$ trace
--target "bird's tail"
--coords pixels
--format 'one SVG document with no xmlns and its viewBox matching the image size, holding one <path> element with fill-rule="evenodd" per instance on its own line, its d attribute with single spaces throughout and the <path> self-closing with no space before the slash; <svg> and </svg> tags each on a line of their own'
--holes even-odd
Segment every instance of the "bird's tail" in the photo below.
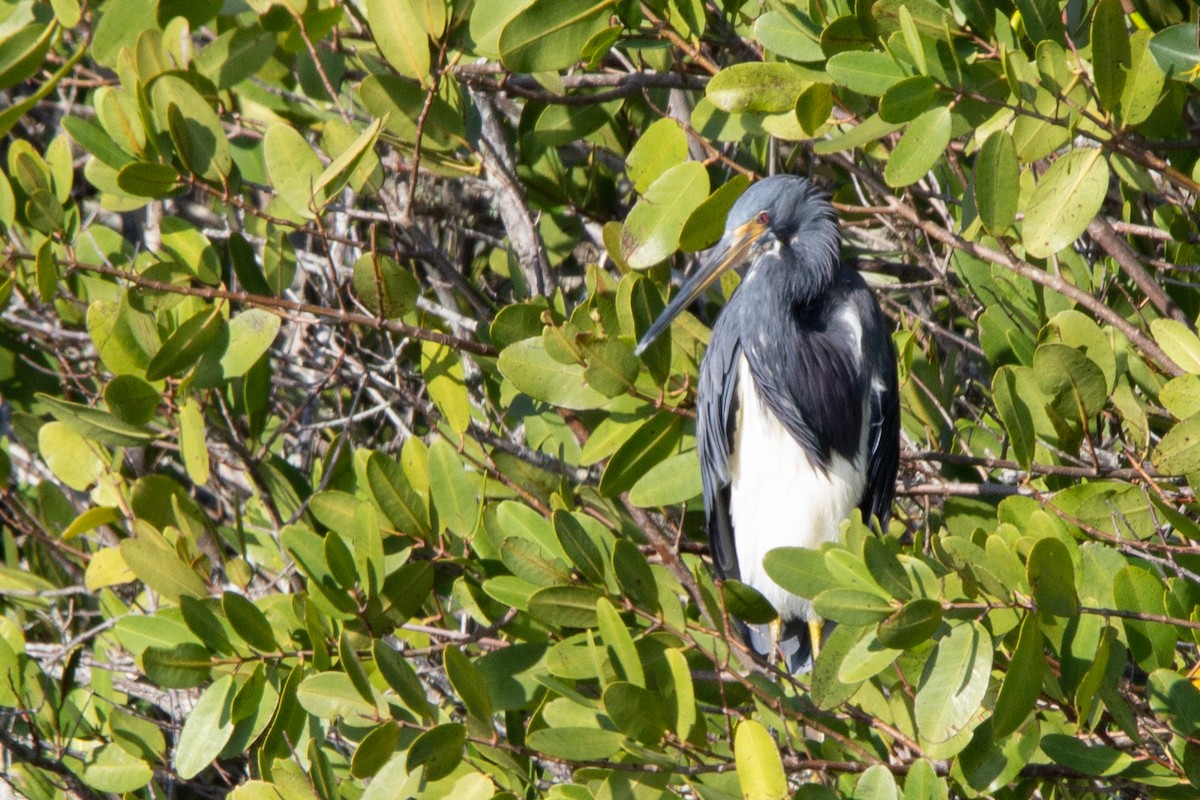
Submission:
<svg viewBox="0 0 1200 800">
<path fill-rule="evenodd" d="M 773 654 L 770 626 L 761 624 L 754 625 L 746 624 L 739 625 L 743 640 L 759 655 L 769 660 L 773 657 L 782 659 L 789 672 L 794 675 L 811 672 L 813 667 L 813 649 L 808 623 L 805 619 L 795 618 L 784 622 L 780 632 L 780 639 Z M 832 623 L 826 623 L 825 639 L 832 627 Z"/>
</svg>

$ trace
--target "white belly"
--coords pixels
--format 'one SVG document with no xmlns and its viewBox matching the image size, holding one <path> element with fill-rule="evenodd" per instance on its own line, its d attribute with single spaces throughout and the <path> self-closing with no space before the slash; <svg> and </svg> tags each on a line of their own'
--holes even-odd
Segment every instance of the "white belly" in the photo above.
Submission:
<svg viewBox="0 0 1200 800">
<path fill-rule="evenodd" d="M 860 502 L 865 488 L 866 425 L 863 432 L 858 457 L 852 462 L 834 453 L 827 473 L 812 463 L 802 447 L 758 397 L 745 357 L 739 361 L 739 411 L 732 455 L 730 509 L 741 581 L 755 588 L 778 610 L 782 619 L 811 618 L 811 602 L 786 592 L 767 576 L 761 562 L 768 551 L 783 546 L 818 548 L 822 542 L 837 540 L 840 524 Z"/>
</svg>

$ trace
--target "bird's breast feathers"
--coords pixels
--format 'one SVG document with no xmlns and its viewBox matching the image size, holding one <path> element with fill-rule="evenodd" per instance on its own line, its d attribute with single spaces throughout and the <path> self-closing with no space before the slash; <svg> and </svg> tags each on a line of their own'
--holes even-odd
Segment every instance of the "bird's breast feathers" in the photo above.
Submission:
<svg viewBox="0 0 1200 800">
<path fill-rule="evenodd" d="M 739 407 L 730 462 L 730 515 L 735 535 L 740 580 L 756 589 L 779 610 L 783 619 L 811 617 L 811 603 L 782 590 L 762 569 L 763 556 L 774 548 L 786 546 L 818 548 L 822 542 L 837 540 L 840 524 L 860 502 L 866 487 L 867 425 L 863 426 L 858 452 L 853 460 L 834 452 L 826 469 L 819 466 L 760 398 L 746 357 L 739 357 L 737 387 Z"/>
</svg>

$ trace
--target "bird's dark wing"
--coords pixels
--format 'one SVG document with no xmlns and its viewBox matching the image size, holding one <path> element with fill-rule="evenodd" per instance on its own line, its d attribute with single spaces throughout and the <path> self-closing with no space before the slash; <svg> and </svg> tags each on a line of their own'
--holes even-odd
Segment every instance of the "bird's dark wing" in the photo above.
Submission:
<svg viewBox="0 0 1200 800">
<path fill-rule="evenodd" d="M 864 365 L 869 377 L 869 415 L 867 483 L 863 499 L 859 507 L 865 520 L 876 517 L 882 530 L 886 528 L 895 492 L 895 481 L 899 460 L 899 448 L 900 412 L 895 347 L 887 331 L 886 323 L 873 298 L 868 294 L 859 302 L 869 302 L 873 313 L 863 316 L 872 322 L 864 328 L 864 349 L 868 356 Z"/>
<path fill-rule="evenodd" d="M 733 449 L 738 410 L 738 364 L 741 354 L 737 333 L 735 301 L 731 301 L 715 325 L 701 369 L 698 396 L 697 442 L 700 456 L 701 472 L 711 554 L 716 574 L 722 578 L 739 576 L 732 520 L 729 509 L 731 474 L 730 460 Z"/>
<path fill-rule="evenodd" d="M 793 310 L 792 319 L 765 315 L 756 321 L 762 330 L 744 334 L 747 357 L 765 403 L 815 462 L 827 468 L 834 453 L 853 461 L 859 456 L 864 425 L 868 425 L 867 438 L 866 488 L 860 506 L 866 520 L 873 516 L 885 525 L 893 497 L 899 450 L 899 407 L 894 346 L 888 332 L 888 323 L 862 277 L 852 267 L 841 266 L 821 303 Z M 862 356 L 855 355 L 855 338 Z"/>
</svg>

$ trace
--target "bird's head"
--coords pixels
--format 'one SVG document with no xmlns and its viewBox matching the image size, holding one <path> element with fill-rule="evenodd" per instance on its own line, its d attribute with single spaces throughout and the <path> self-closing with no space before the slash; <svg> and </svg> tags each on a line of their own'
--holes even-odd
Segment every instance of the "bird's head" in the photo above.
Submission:
<svg viewBox="0 0 1200 800">
<path fill-rule="evenodd" d="M 641 339 L 635 351 L 639 355 L 668 327 L 674 318 L 730 269 L 753 269 L 771 262 L 793 267 L 797 278 L 822 284 L 827 283 L 838 258 L 839 241 L 836 214 L 826 195 L 807 180 L 797 176 L 782 175 L 764 178 L 745 191 L 730 209 L 722 239 Z"/>
</svg>

